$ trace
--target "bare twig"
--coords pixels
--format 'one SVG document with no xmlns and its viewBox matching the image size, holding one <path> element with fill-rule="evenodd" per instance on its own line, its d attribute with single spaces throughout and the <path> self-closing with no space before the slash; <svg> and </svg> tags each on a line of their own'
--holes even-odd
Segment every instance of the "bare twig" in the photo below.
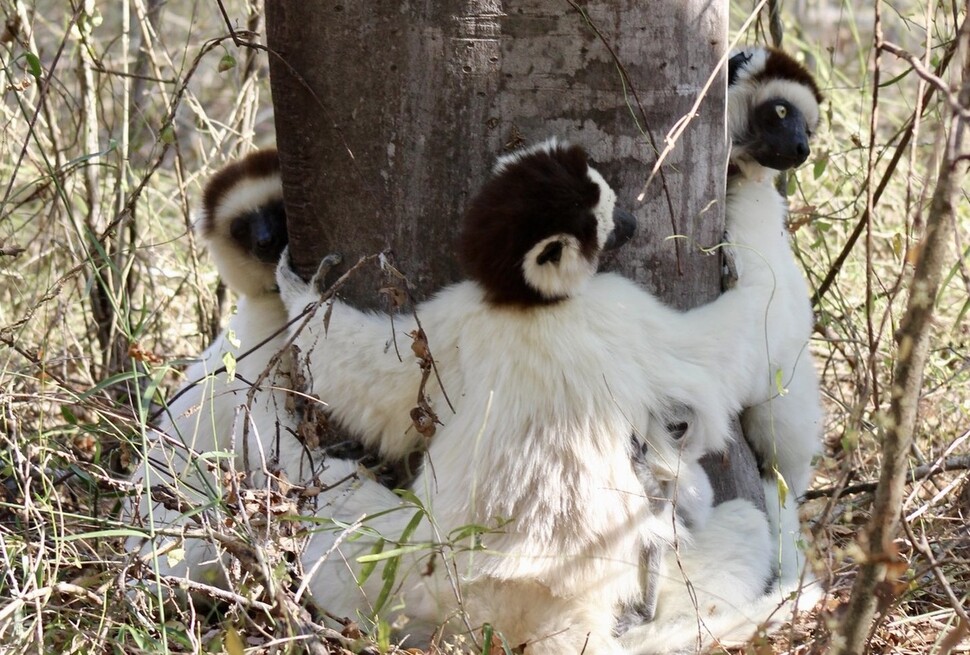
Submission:
<svg viewBox="0 0 970 655">
<path fill-rule="evenodd" d="M 934 72 L 930 70 L 916 57 L 902 48 L 890 42 L 883 41 L 879 44 L 880 49 L 888 52 L 908 62 L 917 74 L 921 78 L 937 89 L 946 99 L 951 112 L 966 118 L 970 118 L 970 110 L 960 105 L 958 94 L 951 89 L 950 85 Z"/>
<path fill-rule="evenodd" d="M 933 463 L 919 466 L 911 470 L 908 474 L 907 481 L 913 483 L 924 480 L 943 472 L 970 469 L 970 456 L 952 456 Z M 834 486 L 807 490 L 802 497 L 806 500 L 829 497 L 836 495 L 842 496 L 850 494 L 867 493 L 875 491 L 878 485 L 877 481 L 855 483 L 844 487 Z"/>
<path fill-rule="evenodd" d="M 867 219 L 865 231 L 865 276 L 866 306 L 865 311 L 867 343 L 869 355 L 867 368 L 870 374 L 868 387 L 873 409 L 878 412 L 880 408 L 879 382 L 877 364 L 879 342 L 873 321 L 875 304 L 874 291 L 875 274 L 873 267 L 874 246 L 873 241 L 873 226 L 875 201 L 872 183 L 876 162 L 876 143 L 879 120 L 879 93 L 881 73 L 880 46 L 882 42 L 881 9 L 878 1 L 874 6 L 874 36 L 875 46 L 873 50 L 872 93 L 866 172 L 864 187 L 866 191 L 866 202 L 865 215 Z"/>
<path fill-rule="evenodd" d="M 921 534 L 918 540 L 908 521 L 902 521 L 902 525 L 913 547 L 929 564 L 934 576 L 944 592 L 952 608 L 964 623 L 970 623 L 970 618 L 964 608 L 961 600 L 954 592 L 942 569 L 940 564 L 936 559 L 930 546 L 927 542 L 925 534 Z"/>
</svg>

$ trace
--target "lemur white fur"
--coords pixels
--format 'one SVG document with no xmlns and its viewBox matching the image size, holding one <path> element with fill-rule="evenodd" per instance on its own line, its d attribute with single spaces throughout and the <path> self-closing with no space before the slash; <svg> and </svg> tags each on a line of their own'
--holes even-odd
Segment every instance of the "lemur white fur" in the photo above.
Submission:
<svg viewBox="0 0 970 655">
<path fill-rule="evenodd" d="M 819 382 L 809 345 L 814 319 L 801 269 L 791 255 L 786 221 L 788 204 L 773 185 L 779 171 L 799 166 L 809 155 L 809 139 L 817 129 L 821 96 L 815 81 L 804 67 L 781 50 L 753 46 L 735 52 L 732 58 L 731 82 L 728 89 L 728 117 L 732 142 L 731 161 L 739 171 L 729 176 L 726 211 L 727 240 L 735 252 L 753 247 L 747 233 L 755 223 L 758 236 L 773 235 L 773 243 L 763 244 L 774 252 L 787 254 L 772 266 L 779 288 L 792 295 L 790 313 L 768 312 L 762 319 L 766 335 L 773 345 L 772 376 L 763 382 L 770 400 L 747 408 L 742 415 L 743 432 L 762 463 L 767 506 L 782 585 L 796 583 L 804 564 L 797 510 L 799 497 L 806 491 L 811 477 L 813 457 L 820 451 L 823 416 L 819 393 Z M 756 116 L 766 117 L 766 125 L 752 126 Z M 785 392 L 778 391 L 779 380 Z"/>
<path fill-rule="evenodd" d="M 775 286 L 769 262 L 753 254 L 761 244 L 737 254 L 746 270 L 738 285 L 713 303 L 688 312 L 674 311 L 624 277 L 594 273 L 601 249 L 615 240 L 613 191 L 587 163 L 583 151 L 552 141 L 502 159 L 466 215 L 462 254 L 472 279 L 449 287 L 417 307 L 444 388 L 455 407 L 452 414 L 434 381 L 426 390 L 442 423 L 428 445 L 427 462 L 411 488 L 431 518 L 419 523 L 405 547 L 394 574 L 393 597 L 379 612 L 385 618 L 408 615 L 405 631 L 424 644 L 439 625 L 451 632 L 480 629 L 487 620 L 510 645 L 529 643 L 529 654 L 623 653 L 611 629 L 621 606 L 639 596 L 638 565 L 640 550 L 672 540 L 672 516 L 653 510 L 631 463 L 631 434 L 647 441 L 651 466 L 674 471 L 681 453 L 655 422 L 677 404 L 694 406 L 693 436 L 683 457 L 689 462 L 729 440 L 729 416 L 758 400 L 767 357 L 760 328 L 750 317 L 764 312 Z M 306 358 L 313 392 L 328 404 L 332 418 L 390 457 L 402 456 L 424 440 L 409 424 L 421 376 L 413 361 L 400 362 L 389 344 L 392 328 L 387 316 L 362 312 L 336 299 L 326 328 L 320 312 L 295 337 Z M 373 552 L 376 532 L 394 545 L 418 509 L 360 482 L 366 492 L 348 490 L 339 497 L 343 526 L 368 517 L 356 540 L 322 530 L 312 538 L 302 559 L 311 591 L 322 607 L 338 616 L 370 615 L 384 581 L 378 570 L 362 581 L 359 556 Z M 290 270 L 285 254 L 276 274 L 282 297 L 292 318 L 318 300 L 317 281 L 306 284 Z M 417 327 L 399 316 L 393 323 L 399 335 Z M 485 534 L 461 529 L 475 525 L 487 528 Z"/>
<path fill-rule="evenodd" d="M 235 471 L 250 470 L 249 484 L 261 484 L 278 453 L 292 481 L 298 478 L 305 463 L 295 439 L 284 427 L 288 419 L 282 392 L 275 389 L 285 372 L 275 368 L 260 382 L 250 403 L 251 384 L 257 382 L 284 344 L 287 313 L 276 288 L 275 265 L 287 240 L 278 160 L 275 150 L 262 150 L 220 169 L 206 184 L 202 211 L 194 229 L 207 247 L 224 282 L 237 296 L 237 309 L 216 339 L 184 373 L 186 382 L 156 421 L 151 444 L 131 480 L 143 486 L 131 503 L 132 521 L 150 534 L 153 528 L 205 532 L 213 502 L 222 496 L 223 484 L 217 481 L 219 467 L 232 464 Z M 185 576 L 210 583 L 221 578 L 221 564 L 211 540 L 173 534 L 155 539 L 131 538 L 128 546 L 146 559 L 157 559 L 157 572 L 162 575 Z M 169 508 L 151 497 L 155 487 L 182 506 Z M 222 369 L 227 353 L 235 360 L 235 373 L 231 380 Z M 184 556 L 178 557 L 170 550 L 184 548 Z"/>
</svg>

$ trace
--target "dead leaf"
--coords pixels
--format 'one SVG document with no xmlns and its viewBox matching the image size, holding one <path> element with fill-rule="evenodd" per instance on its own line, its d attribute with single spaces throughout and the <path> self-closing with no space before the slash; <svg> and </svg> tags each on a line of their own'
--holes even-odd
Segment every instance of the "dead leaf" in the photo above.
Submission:
<svg viewBox="0 0 970 655">
<path fill-rule="evenodd" d="M 423 361 L 427 361 L 430 357 L 430 348 L 429 348 L 426 335 L 423 330 L 417 329 L 409 333 L 409 335 L 413 340 L 411 348 L 415 356 Z"/>
<path fill-rule="evenodd" d="M 436 430 L 434 417 L 423 408 L 419 406 L 413 408 L 410 413 L 410 417 L 414 426 L 418 433 L 427 438 L 431 438 L 435 434 Z"/>
<path fill-rule="evenodd" d="M 341 631 L 341 635 L 350 639 L 359 639 L 362 637 L 362 633 L 357 623 L 353 621 L 348 621 Z"/>
<path fill-rule="evenodd" d="M 379 292 L 387 298 L 391 309 L 400 309 L 407 301 L 407 295 L 405 291 L 398 287 L 390 287 L 379 288 Z"/>
</svg>

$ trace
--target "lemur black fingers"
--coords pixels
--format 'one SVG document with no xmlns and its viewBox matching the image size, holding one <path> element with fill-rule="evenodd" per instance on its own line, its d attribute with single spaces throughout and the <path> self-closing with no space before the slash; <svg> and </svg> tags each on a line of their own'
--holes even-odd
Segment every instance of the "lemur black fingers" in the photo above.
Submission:
<svg viewBox="0 0 970 655">
<path fill-rule="evenodd" d="M 626 606 L 614 626 L 613 631 L 614 636 L 622 636 L 631 628 L 652 621 L 656 615 L 662 554 L 657 547 L 641 549 L 638 570 L 638 575 L 641 585 L 641 595 Z"/>
<path fill-rule="evenodd" d="M 329 285 L 326 283 L 326 279 L 331 270 L 342 262 L 342 256 L 338 253 L 330 253 L 322 259 L 314 276 L 311 282 L 319 295 L 327 291 Z"/>
</svg>

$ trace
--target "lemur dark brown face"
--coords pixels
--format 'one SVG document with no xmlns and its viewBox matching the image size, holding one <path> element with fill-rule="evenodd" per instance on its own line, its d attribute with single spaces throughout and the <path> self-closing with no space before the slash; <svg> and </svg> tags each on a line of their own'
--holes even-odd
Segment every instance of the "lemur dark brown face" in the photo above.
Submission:
<svg viewBox="0 0 970 655">
<path fill-rule="evenodd" d="M 590 167 L 584 149 L 552 140 L 501 158 L 496 165 L 491 178 L 472 201 L 466 215 L 460 242 L 461 256 L 470 277 L 481 284 L 489 302 L 499 305 L 532 306 L 558 302 L 576 293 L 595 273 L 602 250 L 619 247 L 632 236 L 637 222 L 632 215 L 615 207 L 616 195 L 598 172 Z"/>
<path fill-rule="evenodd" d="M 728 119 L 732 145 L 731 160 L 741 165 L 752 161 L 763 167 L 777 171 L 786 170 L 801 165 L 810 155 L 810 140 L 817 127 L 819 119 L 819 106 L 822 96 L 813 77 L 801 64 L 783 51 L 761 47 L 743 48 L 732 56 L 729 62 L 728 87 Z"/>
<path fill-rule="evenodd" d="M 212 254 L 216 266 L 225 283 L 238 294 L 249 295 L 271 292 L 275 289 L 275 267 L 288 240 L 278 155 L 274 148 L 255 152 L 220 169 L 206 184 L 203 196 L 203 210 L 198 226 L 199 233 Z"/>
</svg>

